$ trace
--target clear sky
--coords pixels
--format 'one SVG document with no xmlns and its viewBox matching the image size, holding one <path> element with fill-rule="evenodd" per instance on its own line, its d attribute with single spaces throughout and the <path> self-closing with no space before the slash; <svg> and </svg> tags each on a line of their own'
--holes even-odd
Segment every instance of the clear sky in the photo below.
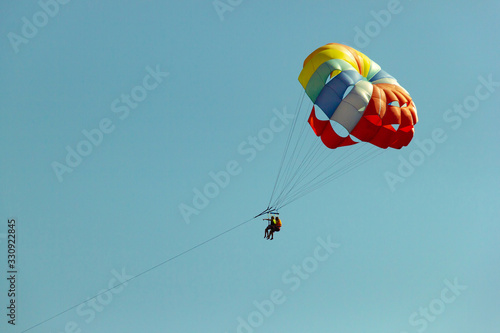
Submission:
<svg viewBox="0 0 500 333">
<path fill-rule="evenodd" d="M 28 332 L 298 332 L 437 332 L 441 333 L 498 332 L 500 299 L 500 231 L 499 122 L 500 82 L 498 33 L 500 4 L 496 1 L 255 1 L 243 0 L 197 1 L 83 1 L 44 0 L 27 2 L 3 1 L 0 6 L 0 88 L 1 199 L 0 252 L 2 277 L 7 275 L 7 220 L 16 219 L 16 326 L 7 323 L 9 282 L 3 277 L 0 283 L 1 332 L 20 332 L 43 322 Z M 316 48 L 330 42 L 344 43 L 362 51 L 393 76 L 409 91 L 418 108 L 419 120 L 413 142 L 406 149 L 387 151 L 344 176 L 280 210 L 284 226 L 273 241 L 262 240 L 265 221 L 255 219 L 96 298 L 90 298 L 249 219 L 267 207 L 290 125 L 283 121 L 263 150 L 244 153 L 251 139 L 270 126 L 277 113 L 292 113 L 304 92 L 297 79 L 304 59 Z M 196 197 L 223 170 L 232 171 L 228 181 L 222 179 L 206 201 Z M 180 211 L 188 206 L 197 211 L 186 218 Z"/>
</svg>

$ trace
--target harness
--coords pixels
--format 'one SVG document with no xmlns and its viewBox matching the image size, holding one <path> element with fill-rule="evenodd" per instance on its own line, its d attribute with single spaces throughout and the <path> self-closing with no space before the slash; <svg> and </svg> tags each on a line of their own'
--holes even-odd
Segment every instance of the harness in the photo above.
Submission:
<svg viewBox="0 0 500 333">
<path fill-rule="evenodd" d="M 281 225 L 279 225 L 279 226 L 277 225 L 276 221 L 278 221 L 275 219 L 279 219 L 279 213 L 277 212 L 267 212 L 268 226 L 273 225 L 273 226 L 278 226 L 280 229 L 281 227 Z M 271 219 L 274 215 L 274 219 L 272 221 Z M 281 224 L 281 220 L 280 219 L 280 224 Z"/>
</svg>

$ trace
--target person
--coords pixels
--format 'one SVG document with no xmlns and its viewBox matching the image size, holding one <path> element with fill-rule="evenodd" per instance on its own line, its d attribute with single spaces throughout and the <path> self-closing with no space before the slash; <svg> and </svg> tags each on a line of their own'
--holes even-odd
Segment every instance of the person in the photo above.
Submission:
<svg viewBox="0 0 500 333">
<path fill-rule="evenodd" d="M 272 240 L 274 237 L 274 232 L 279 232 L 281 228 L 282 224 L 281 220 L 280 220 L 279 216 L 271 216 L 271 219 L 263 219 L 270 221 L 269 225 L 267 226 L 265 230 L 265 234 L 264 238 L 266 238 Z"/>
<path fill-rule="evenodd" d="M 272 240 L 274 236 L 273 237 L 274 232 L 279 232 L 281 228 L 282 224 L 281 220 L 280 220 L 279 216 L 276 216 L 274 220 L 274 224 L 271 229 L 270 233 L 267 238 Z"/>
<path fill-rule="evenodd" d="M 272 228 L 273 228 L 274 222 L 274 216 L 271 216 L 270 220 L 269 218 L 262 219 L 269 221 L 269 223 L 265 230 L 265 233 L 264 238 L 270 239 L 269 238 L 269 234 Z"/>
</svg>

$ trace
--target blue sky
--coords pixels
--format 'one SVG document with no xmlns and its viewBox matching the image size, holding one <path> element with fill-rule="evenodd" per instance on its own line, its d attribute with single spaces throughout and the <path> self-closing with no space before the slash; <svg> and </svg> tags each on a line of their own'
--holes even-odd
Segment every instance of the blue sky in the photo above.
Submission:
<svg viewBox="0 0 500 333">
<path fill-rule="evenodd" d="M 1 164 L 0 237 L 3 276 L 7 276 L 7 219 L 17 219 L 17 314 L 15 327 L 6 322 L 7 280 L 0 282 L 1 332 L 21 332 L 77 304 L 82 304 L 36 327 L 29 332 L 454 332 L 497 332 L 499 301 L 499 206 L 498 105 L 500 98 L 497 33 L 499 4 L 493 1 L 466 2 L 385 1 L 381 2 L 231 1 L 67 2 L 43 1 L 1 4 L 0 97 Z M 413 141 L 406 149 L 387 151 L 344 176 L 289 205 L 280 212 L 284 226 L 272 242 L 262 239 L 265 222 L 255 219 L 94 299 L 90 298 L 111 287 L 248 220 L 266 207 L 276 176 L 290 123 L 250 158 L 238 149 L 268 126 L 277 113 L 292 112 L 304 92 L 297 79 L 304 59 L 316 48 L 331 42 L 348 44 L 369 56 L 407 88 L 418 107 L 419 121 Z M 180 211 L 181 204 L 193 206 L 194 194 L 213 181 L 210 175 L 229 168 L 233 171 L 228 183 L 186 222 Z M 68 166 L 67 148 L 88 154 Z M 400 164 L 424 156 L 403 176 Z M 418 144 L 431 141 L 435 147 L 426 155 Z M 126 96 L 133 93 L 141 102 L 127 104 Z M 85 133 L 94 133 L 95 144 L 87 145 Z M 401 177 L 391 186 L 387 179 L 388 173 Z M 53 165 L 67 166 L 58 177 Z"/>
</svg>

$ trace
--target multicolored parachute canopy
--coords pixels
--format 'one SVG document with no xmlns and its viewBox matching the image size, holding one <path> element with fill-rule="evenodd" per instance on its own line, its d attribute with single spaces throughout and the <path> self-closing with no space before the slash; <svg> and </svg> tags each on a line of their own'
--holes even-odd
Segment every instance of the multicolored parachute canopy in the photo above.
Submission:
<svg viewBox="0 0 500 333">
<path fill-rule="evenodd" d="M 409 144 L 414 134 L 414 126 L 418 121 L 416 108 L 408 92 L 390 75 L 377 64 L 362 53 L 348 46 L 332 43 L 318 48 L 305 59 L 299 80 L 313 104 L 311 112 L 309 104 L 302 114 L 303 100 L 298 103 L 294 121 L 288 136 L 273 190 L 267 208 L 263 213 L 276 212 L 290 203 L 340 177 L 382 153 L 389 147 L 399 149 Z M 305 130 L 310 126 L 313 130 L 316 136 Z M 357 145 L 344 149 L 335 149 L 341 146 Z"/>
<path fill-rule="evenodd" d="M 381 69 L 379 65 L 360 52 L 348 46 L 335 43 L 331 43 L 317 49 L 306 58 L 299 79 L 306 93 L 314 104 L 309 120 L 310 125 L 316 134 L 326 146 L 333 149 L 338 147 L 352 145 L 362 141 L 368 142 L 381 148 L 395 148 L 399 149 L 409 144 L 414 134 L 414 126 L 418 120 L 416 107 L 407 91 L 399 85 L 396 79 Z M 337 130 L 338 124 L 342 125 L 344 135 Z"/>
</svg>

